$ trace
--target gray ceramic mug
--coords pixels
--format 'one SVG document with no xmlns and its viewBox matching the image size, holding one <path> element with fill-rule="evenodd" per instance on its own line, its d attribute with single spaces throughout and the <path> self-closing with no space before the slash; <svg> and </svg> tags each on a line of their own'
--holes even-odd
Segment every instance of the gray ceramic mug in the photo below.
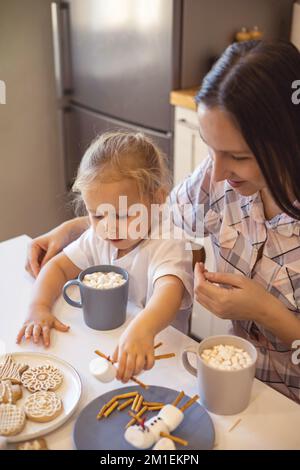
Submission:
<svg viewBox="0 0 300 470">
<path fill-rule="evenodd" d="M 242 338 L 231 335 L 219 335 L 206 338 L 199 345 L 195 347 L 186 348 L 182 354 L 182 359 L 184 367 L 193 375 L 197 377 L 199 391 L 201 403 L 210 411 L 216 414 L 225 415 L 231 415 L 236 414 L 242 411 L 248 406 L 250 399 L 252 386 L 255 374 L 255 366 L 257 358 L 257 352 L 254 346 L 248 341 Z M 245 368 L 237 370 L 222 370 L 214 368 L 203 361 L 201 354 L 204 349 L 209 349 L 219 344 L 231 345 L 244 350 L 250 355 L 252 362 Z M 188 358 L 188 353 L 192 353 L 196 355 L 197 369 L 190 364 Z"/>
<path fill-rule="evenodd" d="M 127 271 L 117 266 L 109 265 L 96 265 L 88 268 L 80 273 L 77 279 L 68 281 L 63 288 L 63 297 L 69 304 L 75 307 L 82 308 L 85 322 L 91 328 L 97 330 L 109 330 L 117 328 L 125 322 L 128 298 L 129 275 Z M 126 281 L 124 284 L 110 289 L 97 289 L 87 285 L 82 282 L 85 275 L 94 272 L 115 272 L 122 275 Z M 67 293 L 68 286 L 77 285 L 80 290 L 81 302 L 72 300 Z"/>
</svg>

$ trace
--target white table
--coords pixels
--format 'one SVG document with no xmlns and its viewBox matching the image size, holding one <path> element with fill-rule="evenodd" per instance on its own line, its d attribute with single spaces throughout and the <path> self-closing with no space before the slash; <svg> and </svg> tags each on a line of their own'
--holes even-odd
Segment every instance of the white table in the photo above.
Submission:
<svg viewBox="0 0 300 470">
<path fill-rule="evenodd" d="M 255 380 L 250 404 L 246 410 L 239 415 L 231 416 L 219 416 L 211 414 L 216 432 L 216 449 L 300 449 L 300 435 L 299 431 L 300 415 L 300 406 L 259 381 Z M 94 357 L 93 351 L 98 348 L 109 354 L 113 351 L 123 327 L 110 332 L 99 332 L 91 330 L 84 324 L 81 311 L 68 305 L 60 298 L 55 307 L 55 312 L 62 321 L 72 326 L 69 333 L 52 332 L 52 345 L 48 351 L 71 363 L 80 374 L 83 384 L 83 395 L 77 411 L 69 421 L 58 430 L 47 436 L 47 441 L 50 449 L 72 449 L 72 431 L 75 419 L 82 408 L 94 398 L 111 389 L 121 386 L 119 382 L 102 384 L 89 375 L 88 366 L 90 359 Z M 5 342 L 6 352 L 23 351 L 43 351 L 43 347 L 29 343 L 15 344 L 16 333 L 22 323 L 34 281 L 24 269 L 27 242 L 31 239 L 24 235 L 19 237 L 0 243 L 0 299 L 1 303 L 0 326 L 0 341 Z M 195 379 L 184 368 L 181 362 L 181 351 L 186 347 L 197 343 L 170 326 L 156 338 L 164 343 L 159 352 L 176 352 L 176 357 L 169 360 L 158 361 L 152 370 L 142 374 L 141 379 L 148 384 L 164 386 L 184 391 L 191 396 L 197 392 Z M 231 432 L 227 430 L 241 417 L 241 422 Z"/>
</svg>

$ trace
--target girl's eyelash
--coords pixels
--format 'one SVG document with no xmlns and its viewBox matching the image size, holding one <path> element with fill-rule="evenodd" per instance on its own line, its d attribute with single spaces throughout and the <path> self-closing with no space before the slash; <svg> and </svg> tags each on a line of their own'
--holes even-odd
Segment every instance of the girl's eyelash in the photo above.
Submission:
<svg viewBox="0 0 300 470">
<path fill-rule="evenodd" d="M 94 218 L 98 220 L 104 219 L 103 218 L 103 216 L 102 215 L 96 216 L 98 215 L 93 215 L 93 219 Z"/>
</svg>

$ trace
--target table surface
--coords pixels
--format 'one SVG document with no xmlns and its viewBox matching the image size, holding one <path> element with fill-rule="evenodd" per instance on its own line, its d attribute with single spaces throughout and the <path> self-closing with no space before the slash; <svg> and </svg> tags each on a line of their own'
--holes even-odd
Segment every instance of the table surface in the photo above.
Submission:
<svg viewBox="0 0 300 470">
<path fill-rule="evenodd" d="M 300 415 L 300 406 L 258 380 L 255 379 L 250 403 L 247 409 L 238 415 L 230 416 L 219 416 L 211 414 L 216 433 L 216 449 L 300 449 L 300 435 L 299 431 Z M 64 359 L 74 366 L 81 376 L 83 387 L 83 394 L 77 410 L 70 420 L 57 430 L 47 436 L 49 449 L 73 449 L 72 432 L 75 420 L 79 413 L 90 401 L 108 391 L 123 385 L 116 381 L 104 385 L 89 375 L 88 364 L 94 356 L 93 351 L 97 348 L 108 354 L 112 353 L 117 343 L 118 338 L 125 326 L 112 331 L 100 332 L 89 329 L 83 322 L 81 311 L 68 305 L 60 296 L 53 311 L 62 321 L 71 326 L 69 333 L 52 332 L 52 345 L 47 351 Z M 16 346 L 15 340 L 16 334 L 23 321 L 34 281 L 24 268 L 26 255 L 26 248 L 30 239 L 26 234 L 16 238 L 0 243 L 0 280 L 1 302 L 0 329 L 0 346 L 5 347 L 7 352 L 24 351 L 45 351 L 43 347 L 26 342 Z M 141 380 L 150 385 L 158 385 L 184 391 L 191 396 L 197 393 L 196 379 L 185 370 L 181 361 L 181 353 L 184 348 L 198 344 L 172 327 L 168 327 L 157 336 L 157 341 L 163 341 L 163 346 L 159 349 L 159 353 L 176 352 L 176 357 L 166 360 L 158 361 L 153 369 L 141 374 Z M 134 311 L 134 306 L 129 306 L 127 325 Z M 230 432 L 231 427 L 241 417 L 240 423 Z"/>
</svg>

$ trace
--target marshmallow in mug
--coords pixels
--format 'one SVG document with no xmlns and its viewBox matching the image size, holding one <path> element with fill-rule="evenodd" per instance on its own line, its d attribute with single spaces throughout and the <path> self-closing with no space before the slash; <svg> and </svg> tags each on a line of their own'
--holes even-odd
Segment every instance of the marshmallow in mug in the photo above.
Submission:
<svg viewBox="0 0 300 470">
<path fill-rule="evenodd" d="M 120 274 L 115 272 L 93 272 L 93 273 L 85 275 L 82 282 L 86 285 L 93 288 L 100 289 L 109 289 L 113 288 L 118 287 L 125 283 L 126 279 Z"/>
<path fill-rule="evenodd" d="M 220 344 L 208 349 L 203 350 L 200 356 L 206 364 L 218 369 L 225 370 L 239 370 L 249 366 L 253 362 L 250 356 L 247 352 L 240 348 L 230 345 L 224 345 Z"/>
</svg>

